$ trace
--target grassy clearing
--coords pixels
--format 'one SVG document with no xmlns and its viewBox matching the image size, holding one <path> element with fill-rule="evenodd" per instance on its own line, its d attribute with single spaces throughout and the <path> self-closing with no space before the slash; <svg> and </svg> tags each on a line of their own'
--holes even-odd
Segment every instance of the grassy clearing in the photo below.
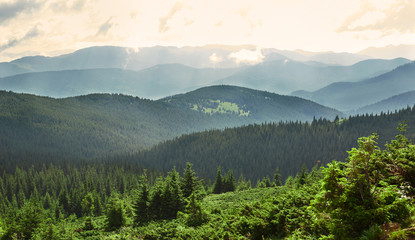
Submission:
<svg viewBox="0 0 415 240">
<path fill-rule="evenodd" d="M 203 113 L 211 115 L 216 113 L 221 114 L 237 114 L 240 116 L 249 116 L 250 113 L 249 109 L 248 111 L 244 110 L 244 106 L 240 107 L 235 103 L 229 102 L 223 102 L 219 100 L 208 100 L 210 101 L 203 103 L 205 104 L 193 104 L 193 106 L 191 110 L 203 112 Z"/>
</svg>

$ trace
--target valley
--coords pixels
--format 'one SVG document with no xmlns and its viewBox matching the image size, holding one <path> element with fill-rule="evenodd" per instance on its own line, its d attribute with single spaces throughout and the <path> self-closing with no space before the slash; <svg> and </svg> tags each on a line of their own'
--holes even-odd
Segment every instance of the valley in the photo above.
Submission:
<svg viewBox="0 0 415 240">
<path fill-rule="evenodd" d="M 216 45 L 201 47 L 153 47 L 138 49 L 106 46 L 81 49 L 75 52 L 53 57 L 33 56 L 0 63 L 0 212 L 0 239 L 310 239 L 343 239 L 375 236 L 387 239 L 400 235 L 413 236 L 414 216 L 414 145 L 415 133 L 414 62 L 406 58 L 376 59 L 358 54 L 261 49 L 262 59 L 256 62 L 238 62 L 230 57 L 241 51 L 259 52 L 252 46 L 231 46 Z M 386 226 L 398 223 L 399 229 L 389 230 Z M 215 63 L 209 60 L 214 53 L 215 58 L 224 60 Z"/>
</svg>

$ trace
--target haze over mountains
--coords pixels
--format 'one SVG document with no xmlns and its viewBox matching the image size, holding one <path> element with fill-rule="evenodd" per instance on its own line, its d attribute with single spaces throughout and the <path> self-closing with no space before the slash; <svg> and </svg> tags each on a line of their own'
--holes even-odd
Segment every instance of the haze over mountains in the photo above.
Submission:
<svg viewBox="0 0 415 240">
<path fill-rule="evenodd" d="M 274 49 L 258 49 L 254 46 L 248 45 L 237 46 L 215 45 L 208 45 L 204 47 L 166 47 L 160 46 L 141 48 L 130 48 L 109 46 L 84 48 L 71 53 L 54 57 L 35 56 L 25 57 L 9 62 L 8 66 L 17 70 L 28 72 L 37 71 L 53 71 L 75 69 L 108 68 L 119 68 L 138 71 L 147 68 L 160 64 L 165 64 L 176 63 L 198 68 L 229 68 L 258 63 L 263 61 L 274 60 L 276 56 L 303 62 L 312 61 L 317 61 L 328 64 L 335 65 L 350 65 L 371 57 L 354 54 L 342 53 L 315 53 L 303 51 L 286 51 Z M 0 76 L 8 76 L 2 73 Z"/>
<path fill-rule="evenodd" d="M 357 82 L 338 82 L 313 92 L 304 92 L 306 91 L 295 92 L 292 94 L 312 100 L 321 104 L 345 111 L 351 111 L 380 101 L 405 92 L 415 89 L 415 62 L 411 62 L 382 75 Z M 413 105 L 413 103 L 408 102 L 409 105 Z"/>
<path fill-rule="evenodd" d="M 97 93 L 118 93 L 153 99 L 158 99 L 194 90 L 202 87 L 216 85 L 232 85 L 268 91 L 280 94 L 290 94 L 311 100 L 342 111 L 352 112 L 367 105 L 373 104 L 399 94 L 415 89 L 412 85 L 413 73 L 408 67 L 399 67 L 412 61 L 406 58 L 382 59 L 372 59 L 368 55 L 390 57 L 393 50 L 400 49 L 399 54 L 404 50 L 410 53 L 412 45 L 392 46 L 376 49 L 366 49 L 358 54 L 325 52 L 316 53 L 299 50 L 291 51 L 272 49 L 261 49 L 248 45 L 235 46 L 209 45 L 204 47 L 165 47 L 159 46 L 136 49 L 110 46 L 85 48 L 72 53 L 54 57 L 37 56 L 20 58 L 10 62 L 0 63 L 0 89 L 5 90 L 61 98 Z M 406 102 L 408 106 L 414 102 Z"/>
<path fill-rule="evenodd" d="M 273 49 L 257 49 L 252 46 L 212 46 L 202 47 L 156 47 L 135 49 L 118 47 L 93 47 L 79 50 L 73 53 L 54 57 L 46 57 L 40 56 L 26 57 L 9 62 L 0 64 L 0 89 L 54 97 L 67 97 L 95 93 L 120 93 L 154 99 L 185 92 L 205 86 L 213 85 L 228 84 L 269 91 L 281 94 L 288 94 L 297 90 L 314 91 L 336 82 L 355 82 L 380 75 L 411 61 L 404 58 L 398 58 L 390 60 L 371 59 L 367 60 L 366 56 L 347 53 L 314 53 L 303 51 L 284 51 Z M 335 65 L 335 64 L 353 64 L 354 65 Z"/>
</svg>

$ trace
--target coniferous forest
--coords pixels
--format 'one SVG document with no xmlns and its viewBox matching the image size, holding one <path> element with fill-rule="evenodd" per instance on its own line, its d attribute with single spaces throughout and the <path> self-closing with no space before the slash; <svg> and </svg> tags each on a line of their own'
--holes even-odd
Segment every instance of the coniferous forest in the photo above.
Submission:
<svg viewBox="0 0 415 240">
<path fill-rule="evenodd" d="M 414 223 L 415 169 L 414 120 L 415 109 L 408 108 L 396 112 L 377 115 L 365 115 L 333 120 L 315 119 L 309 123 L 294 122 L 268 123 L 221 130 L 213 130 L 187 135 L 161 143 L 150 149 L 138 153 L 90 160 L 49 154 L 18 153 L 5 155 L 0 164 L 0 239 L 358 239 L 409 239 L 415 237 Z"/>
<path fill-rule="evenodd" d="M 335 1 L 319 0 L 274 1 L 270 0 L 216 1 L 209 0 L 145 1 L 121 0 L 0 0 L 0 240 L 356 240 L 415 240 L 415 0 L 339 0 Z"/>
</svg>

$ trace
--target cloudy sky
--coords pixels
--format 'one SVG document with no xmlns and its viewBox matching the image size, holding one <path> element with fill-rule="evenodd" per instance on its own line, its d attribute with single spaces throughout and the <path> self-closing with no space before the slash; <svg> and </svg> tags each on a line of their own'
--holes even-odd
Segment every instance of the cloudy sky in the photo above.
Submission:
<svg viewBox="0 0 415 240">
<path fill-rule="evenodd" d="M 299 49 L 315 51 L 355 52 L 371 46 L 380 47 L 392 44 L 415 44 L 415 1 L 411 0 L 184 0 L 180 1 L 160 0 L 8 0 L 0 0 L 0 61 L 8 61 L 22 56 L 42 54 L 52 56 L 91 46 L 108 45 L 139 47 L 158 45 L 173 46 L 202 46 L 208 44 L 227 44 L 231 45 L 246 44 L 290 50 Z"/>
</svg>

